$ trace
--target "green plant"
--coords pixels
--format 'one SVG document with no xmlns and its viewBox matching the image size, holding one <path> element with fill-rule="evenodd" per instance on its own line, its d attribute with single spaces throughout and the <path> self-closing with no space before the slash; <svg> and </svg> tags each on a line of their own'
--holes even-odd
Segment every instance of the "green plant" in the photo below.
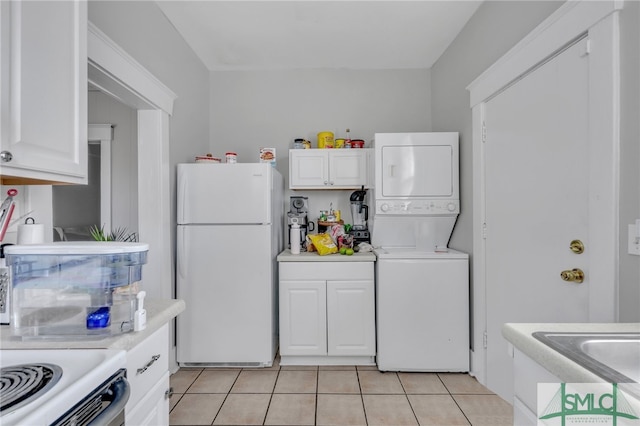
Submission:
<svg viewBox="0 0 640 426">
<path fill-rule="evenodd" d="M 100 227 L 96 225 L 92 225 L 89 229 L 90 233 L 92 237 L 95 241 L 109 241 L 132 242 L 137 242 L 137 234 L 134 232 L 129 232 L 126 227 L 119 227 L 114 229 L 110 232 L 105 232 L 104 225 Z"/>
</svg>

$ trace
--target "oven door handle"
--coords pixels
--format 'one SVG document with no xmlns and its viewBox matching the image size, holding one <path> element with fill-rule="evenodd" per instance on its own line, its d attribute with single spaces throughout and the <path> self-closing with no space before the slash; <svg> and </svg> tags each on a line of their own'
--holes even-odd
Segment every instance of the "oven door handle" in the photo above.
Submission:
<svg viewBox="0 0 640 426">
<path fill-rule="evenodd" d="M 112 384 L 109 388 L 113 396 L 111 402 L 108 407 L 103 410 L 100 414 L 91 421 L 87 426 L 107 426 L 122 413 L 129 398 L 130 394 L 130 386 L 126 378 L 121 377 Z"/>
</svg>

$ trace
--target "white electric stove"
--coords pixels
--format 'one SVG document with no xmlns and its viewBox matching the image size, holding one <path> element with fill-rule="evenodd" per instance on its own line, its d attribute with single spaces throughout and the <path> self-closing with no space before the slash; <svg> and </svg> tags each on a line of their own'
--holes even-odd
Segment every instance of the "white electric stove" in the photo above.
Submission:
<svg viewBox="0 0 640 426">
<path fill-rule="evenodd" d="M 0 422 L 3 426 L 22 425 L 85 425 L 94 420 L 97 424 L 120 425 L 124 424 L 124 408 L 129 395 L 129 386 L 125 378 L 126 368 L 125 350 L 93 349 L 34 349 L 32 350 L 0 350 Z"/>
</svg>

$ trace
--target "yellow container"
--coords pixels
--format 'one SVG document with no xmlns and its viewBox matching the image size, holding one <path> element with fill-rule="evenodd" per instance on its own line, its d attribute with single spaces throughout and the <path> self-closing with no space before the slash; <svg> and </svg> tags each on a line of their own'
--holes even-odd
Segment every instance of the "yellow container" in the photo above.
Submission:
<svg viewBox="0 0 640 426">
<path fill-rule="evenodd" d="M 345 139 L 341 138 L 337 139 L 335 139 L 335 149 L 344 148 L 345 144 Z"/>
<path fill-rule="evenodd" d="M 320 132 L 317 134 L 318 142 L 318 148 L 322 149 L 323 148 L 333 148 L 334 146 L 334 135 L 332 132 L 324 131 L 325 132 Z"/>
</svg>

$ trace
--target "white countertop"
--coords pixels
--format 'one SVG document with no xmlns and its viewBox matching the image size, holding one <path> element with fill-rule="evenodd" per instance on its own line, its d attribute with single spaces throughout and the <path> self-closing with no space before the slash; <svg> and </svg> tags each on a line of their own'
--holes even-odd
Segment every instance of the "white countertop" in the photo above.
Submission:
<svg viewBox="0 0 640 426">
<path fill-rule="evenodd" d="M 640 332 L 640 323 L 505 323 L 502 329 L 503 336 L 523 353 L 542 366 L 561 380 L 567 383 L 584 383 L 603 382 L 604 380 L 563 355 L 532 336 L 533 332 Z"/>
<path fill-rule="evenodd" d="M 185 301 L 178 299 L 156 300 L 148 299 L 144 301 L 147 314 L 147 325 L 144 330 L 137 332 L 131 332 L 111 337 L 90 340 L 86 339 L 74 340 L 24 340 L 11 335 L 10 325 L 0 326 L 0 349 L 4 350 L 13 349 L 95 349 L 120 349 L 129 350 L 175 317 L 185 309 Z"/>
<path fill-rule="evenodd" d="M 342 255 L 338 253 L 326 255 L 320 255 L 316 252 L 302 252 L 299 254 L 292 254 L 290 250 L 286 249 L 277 256 L 277 261 L 280 262 L 376 262 L 376 255 L 372 252 L 361 253 L 359 252 L 352 255 Z"/>
</svg>

